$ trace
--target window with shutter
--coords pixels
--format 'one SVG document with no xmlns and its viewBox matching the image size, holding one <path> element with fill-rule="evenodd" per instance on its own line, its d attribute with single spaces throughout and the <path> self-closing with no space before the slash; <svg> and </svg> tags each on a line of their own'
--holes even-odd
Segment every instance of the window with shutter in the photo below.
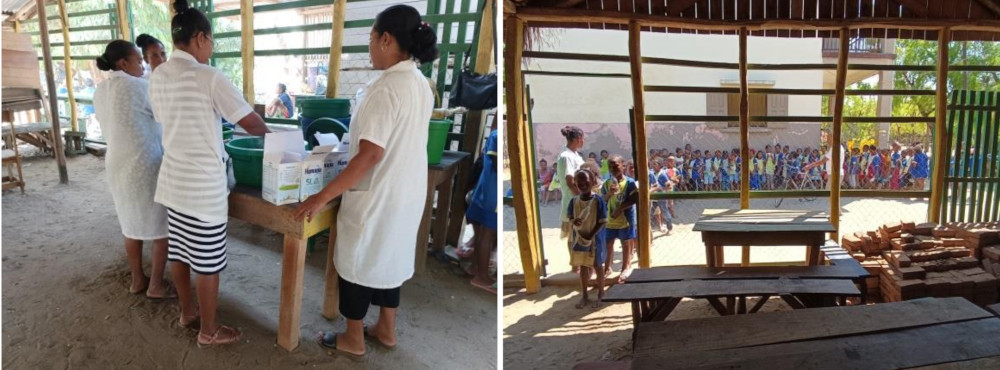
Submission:
<svg viewBox="0 0 1000 370">
<path fill-rule="evenodd" d="M 763 116 L 768 115 L 768 95 L 762 94 L 749 94 L 749 116 Z M 740 94 L 728 94 L 728 115 L 739 116 Z M 768 127 L 767 122 L 756 122 L 750 121 L 750 127 L 764 128 Z M 728 122 L 728 128 L 739 128 L 739 121 L 732 122 Z"/>
</svg>

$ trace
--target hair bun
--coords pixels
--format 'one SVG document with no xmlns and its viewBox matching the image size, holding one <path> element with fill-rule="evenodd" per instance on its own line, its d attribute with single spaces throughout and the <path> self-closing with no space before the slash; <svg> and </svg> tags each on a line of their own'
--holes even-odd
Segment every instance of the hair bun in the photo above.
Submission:
<svg viewBox="0 0 1000 370">
<path fill-rule="evenodd" d="M 413 57 L 417 59 L 422 64 L 428 63 L 437 59 L 439 55 L 437 44 L 437 33 L 426 22 L 422 22 L 417 25 L 412 34 L 413 44 L 409 51 Z"/>
<path fill-rule="evenodd" d="M 103 71 L 110 71 L 113 67 L 113 66 L 104 54 L 101 55 L 96 58 L 96 64 L 98 68 L 99 69 Z"/>
<path fill-rule="evenodd" d="M 155 38 L 150 35 L 144 33 L 137 36 L 135 41 L 137 46 L 144 48 L 150 45 L 154 42 Z"/>
<path fill-rule="evenodd" d="M 190 6 L 187 0 L 174 0 L 173 7 L 176 13 L 181 13 L 189 9 L 191 7 Z"/>
</svg>

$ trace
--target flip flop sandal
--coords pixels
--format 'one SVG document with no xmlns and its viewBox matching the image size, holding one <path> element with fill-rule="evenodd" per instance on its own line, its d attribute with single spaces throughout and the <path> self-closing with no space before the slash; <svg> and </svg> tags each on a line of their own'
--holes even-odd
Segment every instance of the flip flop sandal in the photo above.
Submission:
<svg viewBox="0 0 1000 370">
<path fill-rule="evenodd" d="M 481 285 L 475 282 L 474 278 L 473 280 L 470 280 L 471 285 L 491 293 L 493 294 L 497 294 L 497 292 L 495 284 L 489 285 Z"/>
<path fill-rule="evenodd" d="M 334 354 L 343 356 L 348 358 L 354 361 L 361 362 L 364 360 L 364 354 L 360 355 L 348 352 L 337 348 L 336 340 L 339 333 L 325 332 L 321 332 L 321 335 L 319 339 L 319 343 L 321 346 L 334 351 Z"/>
<path fill-rule="evenodd" d="M 388 345 L 383 342 L 377 337 L 369 334 L 368 329 L 369 331 L 369 326 L 365 325 L 363 328 L 363 333 L 365 338 L 373 341 L 379 346 L 387 350 L 394 350 L 397 345 L 391 345 L 393 346 Z"/>
<path fill-rule="evenodd" d="M 206 348 L 221 345 L 236 343 L 241 339 L 242 333 L 238 330 L 224 325 L 220 325 L 207 343 L 202 342 L 203 335 L 199 333 L 197 343 L 198 348 Z M 234 332 L 235 336 L 231 338 L 224 339 L 220 339 L 219 334 L 224 330 L 228 330 Z"/>
<path fill-rule="evenodd" d="M 172 285 L 168 285 L 165 291 L 163 296 L 158 297 L 150 296 L 149 293 L 148 288 L 146 292 L 146 297 L 151 300 L 156 301 L 168 300 L 177 298 L 177 293 L 176 288 Z"/>
<path fill-rule="evenodd" d="M 196 316 L 187 323 L 184 323 L 184 316 L 182 315 L 177 322 L 180 327 L 185 329 L 192 330 L 200 330 L 201 323 L 200 320 L 200 316 Z"/>
</svg>

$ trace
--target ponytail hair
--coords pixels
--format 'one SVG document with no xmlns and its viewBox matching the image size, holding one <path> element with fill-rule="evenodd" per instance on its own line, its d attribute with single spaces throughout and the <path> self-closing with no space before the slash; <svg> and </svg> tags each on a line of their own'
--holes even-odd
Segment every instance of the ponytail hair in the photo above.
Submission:
<svg viewBox="0 0 1000 370">
<path fill-rule="evenodd" d="M 195 8 L 191 8 L 187 0 L 174 0 L 173 6 L 176 13 L 171 22 L 171 36 L 174 44 L 187 45 L 192 38 L 196 36 L 198 32 L 202 32 L 209 36 L 212 34 L 211 24 L 208 19 L 202 12 Z"/>
<path fill-rule="evenodd" d="M 583 130 L 575 126 L 565 126 L 561 131 L 562 135 L 565 137 L 568 142 L 573 141 L 580 137 L 584 136 Z"/>
<path fill-rule="evenodd" d="M 103 54 L 96 58 L 96 65 L 100 70 L 105 71 L 117 70 L 117 65 L 118 61 L 126 58 L 129 56 L 130 52 L 135 50 L 135 45 L 130 42 L 123 40 L 114 40 L 107 45 Z"/>
<path fill-rule="evenodd" d="M 384 10 L 377 15 L 373 26 L 374 30 L 380 34 L 389 33 L 395 38 L 402 51 L 407 52 L 417 61 L 421 64 L 432 62 L 438 58 L 437 35 L 434 29 L 427 23 L 422 21 L 419 12 L 411 6 L 402 4 L 392 6 Z"/>
</svg>

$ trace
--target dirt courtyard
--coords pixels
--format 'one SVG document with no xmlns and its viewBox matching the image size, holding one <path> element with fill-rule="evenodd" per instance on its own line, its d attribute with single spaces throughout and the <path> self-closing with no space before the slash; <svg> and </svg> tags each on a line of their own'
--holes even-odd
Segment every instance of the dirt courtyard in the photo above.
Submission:
<svg viewBox="0 0 1000 370">
<path fill-rule="evenodd" d="M 26 196 L 14 189 L 2 195 L 2 329 L 3 367 L 11 369 L 111 369 L 132 368 L 199 369 L 358 368 L 358 362 L 331 356 L 314 341 L 319 330 L 345 330 L 344 318 L 328 321 L 321 316 L 327 240 L 321 239 L 307 259 L 301 317 L 301 345 L 290 353 L 276 345 L 280 283 L 282 236 L 237 220 L 229 221 L 228 268 L 221 274 L 219 322 L 243 329 L 242 343 L 211 349 L 197 349 L 195 333 L 176 327 L 179 310 L 176 300 L 157 303 L 127 292 L 129 277 L 122 236 L 105 180 L 104 159 L 86 155 L 68 159 L 70 185 L 59 185 L 56 162 L 51 156 L 25 159 Z M 365 367 L 393 369 L 492 369 L 497 367 L 496 296 L 478 290 L 444 264 L 429 257 L 428 271 L 408 281 L 403 288 L 398 320 L 398 348 L 390 352 L 368 344 Z M 371 309 L 365 320 L 369 325 L 377 320 L 377 309 Z M 147 275 L 150 252 L 148 244 L 144 249 Z"/>
</svg>

